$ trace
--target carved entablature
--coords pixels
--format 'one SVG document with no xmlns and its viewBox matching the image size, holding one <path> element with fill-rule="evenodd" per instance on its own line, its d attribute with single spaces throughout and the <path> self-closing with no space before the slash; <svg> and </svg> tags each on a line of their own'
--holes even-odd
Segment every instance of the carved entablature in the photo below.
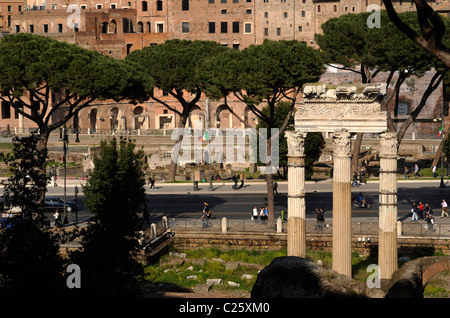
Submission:
<svg viewBox="0 0 450 318">
<path fill-rule="evenodd" d="M 381 110 L 381 101 L 385 95 L 385 85 L 381 84 L 354 84 L 338 85 L 316 84 L 308 84 L 303 87 L 303 99 L 298 106 L 295 116 L 295 122 L 296 130 L 310 132 L 331 132 L 335 131 L 346 130 L 352 133 L 361 132 L 367 132 L 378 133 L 387 130 L 387 113 Z"/>
</svg>

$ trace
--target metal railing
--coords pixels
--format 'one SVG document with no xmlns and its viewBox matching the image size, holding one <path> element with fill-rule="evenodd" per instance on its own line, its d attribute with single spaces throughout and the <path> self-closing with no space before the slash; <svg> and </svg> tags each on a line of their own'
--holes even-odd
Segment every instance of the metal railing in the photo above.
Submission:
<svg viewBox="0 0 450 318">
<path fill-rule="evenodd" d="M 287 221 L 283 221 L 279 225 L 277 221 L 266 221 L 246 219 L 232 220 L 227 220 L 226 233 L 242 232 L 283 233 L 287 233 Z M 450 223 L 436 224 L 431 229 L 428 224 L 424 222 L 416 223 L 402 222 L 400 231 L 402 236 L 426 237 L 441 238 L 450 238 Z M 199 219 L 183 218 L 168 218 L 168 225 L 171 230 L 195 231 L 222 232 L 222 220 L 218 219 L 212 219 L 208 221 L 204 221 Z M 351 228 L 353 235 L 378 235 L 379 231 L 379 226 L 378 222 L 352 222 Z M 328 234 L 332 234 L 333 228 L 333 224 L 332 220 L 323 222 L 318 222 L 306 219 L 306 233 Z"/>
</svg>

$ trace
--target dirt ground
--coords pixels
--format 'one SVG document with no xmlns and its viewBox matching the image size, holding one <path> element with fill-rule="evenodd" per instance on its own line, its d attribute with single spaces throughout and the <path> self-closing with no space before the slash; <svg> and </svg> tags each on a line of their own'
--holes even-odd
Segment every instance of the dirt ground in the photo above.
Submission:
<svg viewBox="0 0 450 318">
<path fill-rule="evenodd" d="M 206 298 L 204 299 L 213 298 L 250 298 L 250 294 L 245 292 L 227 291 L 211 291 L 207 293 L 189 292 L 161 292 L 149 293 L 144 295 L 145 298 Z"/>
</svg>

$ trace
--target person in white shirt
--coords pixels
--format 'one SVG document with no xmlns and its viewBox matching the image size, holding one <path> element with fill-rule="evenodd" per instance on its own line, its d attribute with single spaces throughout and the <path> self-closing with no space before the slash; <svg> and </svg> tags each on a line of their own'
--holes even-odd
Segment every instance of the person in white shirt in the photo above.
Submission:
<svg viewBox="0 0 450 318">
<path fill-rule="evenodd" d="M 253 211 L 252 218 L 253 220 L 257 220 L 258 218 L 258 210 L 256 206 L 254 206 Z"/>
<path fill-rule="evenodd" d="M 434 165 L 432 169 L 434 179 L 435 178 L 437 177 L 436 170 L 436 165 Z"/>
<path fill-rule="evenodd" d="M 442 208 L 441 218 L 442 218 L 444 217 L 444 213 L 448 219 L 449 216 L 448 213 L 446 211 L 448 206 L 445 200 L 446 199 L 444 199 L 441 204 Z"/>
</svg>

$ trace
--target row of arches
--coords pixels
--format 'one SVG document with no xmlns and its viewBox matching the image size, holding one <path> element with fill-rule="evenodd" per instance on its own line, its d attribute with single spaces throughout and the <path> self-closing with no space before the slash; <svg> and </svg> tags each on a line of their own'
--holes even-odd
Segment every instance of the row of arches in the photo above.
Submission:
<svg viewBox="0 0 450 318">
<path fill-rule="evenodd" d="M 122 18 L 122 33 L 151 33 L 151 22 L 145 22 L 140 21 L 135 25 L 131 19 L 126 18 Z M 104 20 L 101 24 L 101 33 L 118 33 L 119 28 L 118 27 L 118 23 L 114 18 L 108 22 Z"/>
<path fill-rule="evenodd" d="M 125 114 L 124 110 L 117 106 L 113 106 L 107 110 L 105 117 L 102 117 L 97 107 L 91 107 L 87 113 L 87 121 L 83 128 L 89 128 L 91 132 L 96 132 L 99 126 L 105 126 L 112 130 L 141 129 L 172 129 L 176 127 L 175 114 L 164 109 L 162 114 L 154 114 L 154 122 L 150 126 L 150 115 L 143 106 L 138 106 L 134 108 L 131 114 Z M 221 105 L 212 112 L 210 127 L 219 128 L 223 129 L 237 127 L 244 127 L 245 125 L 235 120 L 232 114 L 225 105 Z M 191 112 L 185 127 L 190 127 L 194 129 L 205 129 L 207 124 L 205 111 L 196 105 Z M 247 106 L 240 115 L 241 119 L 252 126 L 256 125 L 257 119 Z M 105 124 L 100 124 L 101 121 Z"/>
</svg>

